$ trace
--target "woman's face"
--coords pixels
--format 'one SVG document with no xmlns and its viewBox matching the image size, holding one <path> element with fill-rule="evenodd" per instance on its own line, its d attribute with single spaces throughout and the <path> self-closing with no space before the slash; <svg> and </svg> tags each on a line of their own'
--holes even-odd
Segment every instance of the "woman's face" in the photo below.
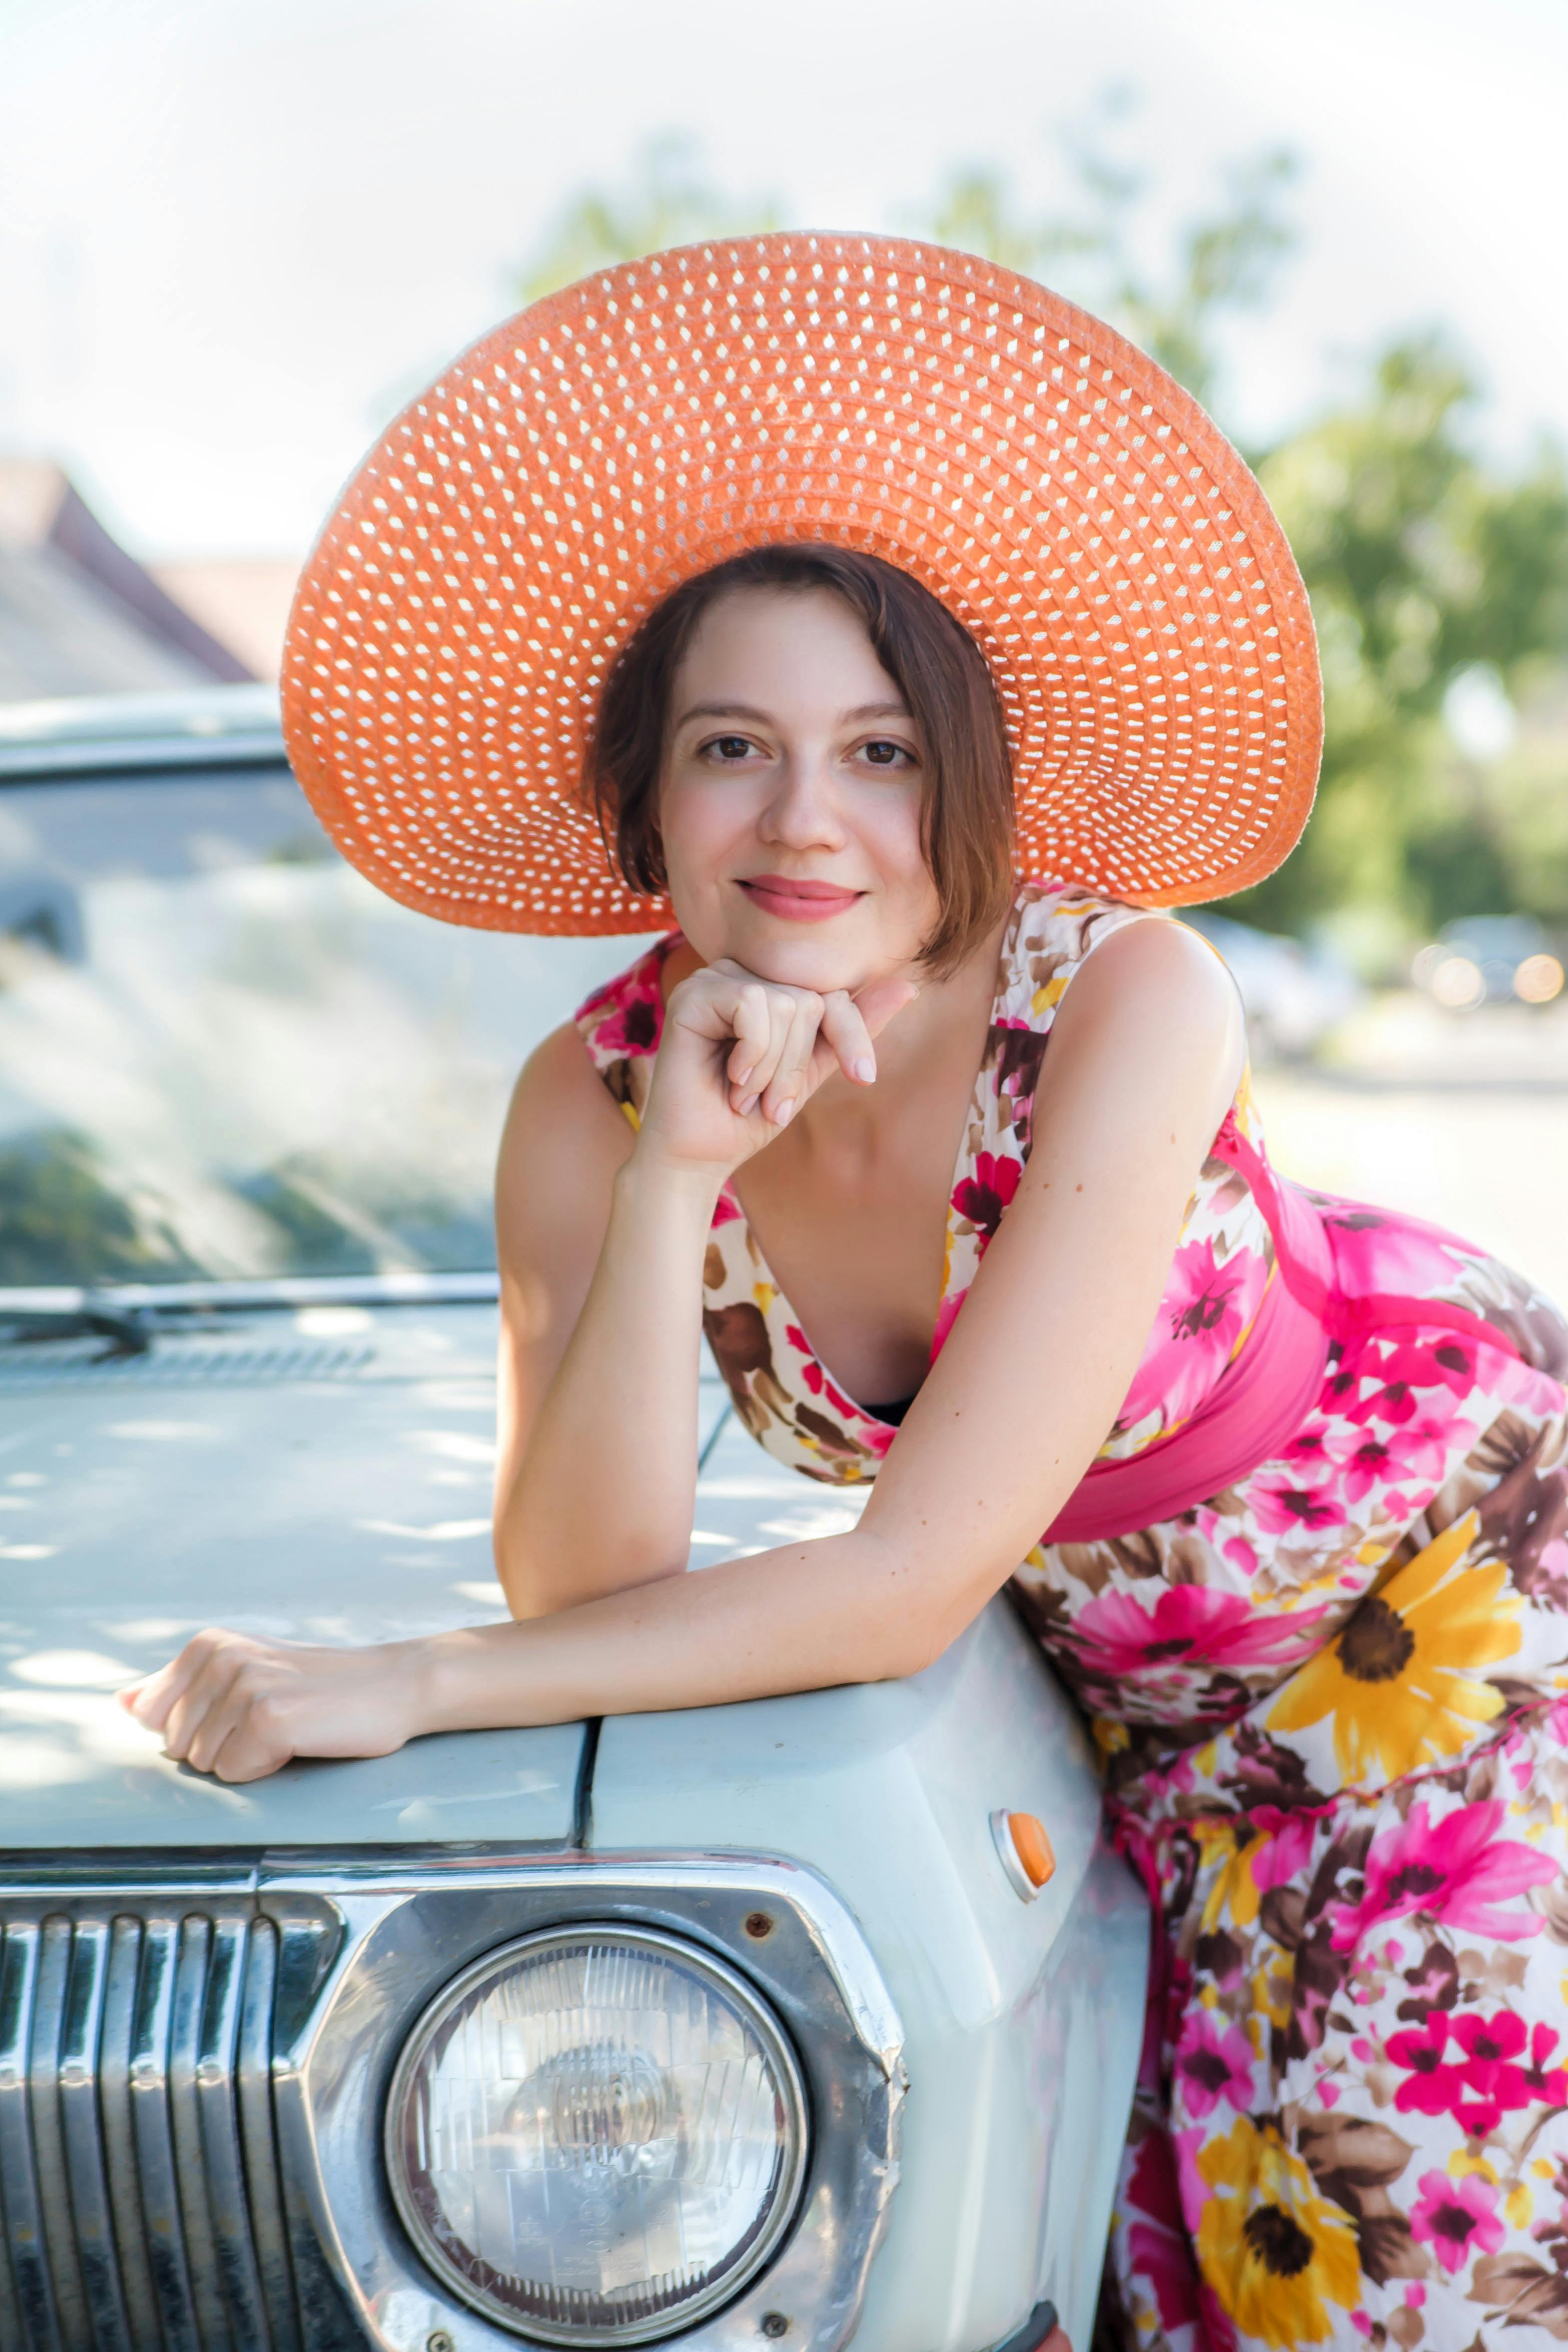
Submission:
<svg viewBox="0 0 1568 2352">
<path fill-rule="evenodd" d="M 899 690 L 880 664 L 859 617 L 832 592 L 740 589 L 720 597 L 702 616 L 674 681 L 659 808 L 671 902 L 684 934 L 706 962 L 727 957 L 766 979 L 818 992 L 857 988 L 913 963 L 937 920 L 939 901 L 921 849 L 922 743 Z"/>
</svg>

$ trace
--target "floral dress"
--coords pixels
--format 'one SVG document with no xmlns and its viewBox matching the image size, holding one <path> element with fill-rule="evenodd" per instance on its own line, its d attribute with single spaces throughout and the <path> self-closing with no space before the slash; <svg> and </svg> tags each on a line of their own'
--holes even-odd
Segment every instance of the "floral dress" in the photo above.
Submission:
<svg viewBox="0 0 1568 2352">
<path fill-rule="evenodd" d="M 1143 2068 L 1121 2178 L 1096 2341 L 1155 2352 L 1364 2344 L 1448 2352 L 1568 2341 L 1568 1329 L 1550 1302 L 1487 1255 L 1415 1218 L 1301 1193 L 1325 1234 L 1334 1278 L 1316 1392 L 1274 1453 L 1218 1493 L 1130 1535 L 1037 1545 L 1014 1579 L 1015 1598 L 1090 1718 L 1104 1760 L 1111 1831 L 1150 1891 L 1159 1921 Z M 1281 1265 L 1267 1199 L 1274 1191 L 1245 1076 L 1195 1188 L 1149 1342 L 1103 1455 L 1121 1461 L 1178 1433 L 1240 1360 Z M 1022 1175 L 1037 1083 L 1056 1007 L 1092 946 L 1142 911 L 1044 882 L 1021 888 L 1004 940 L 992 1024 L 954 1180 L 936 1355 Z M 716 1209 L 705 1266 L 705 1328 L 740 1416 L 769 1453 L 814 1478 L 840 1484 L 872 1478 L 897 1432 L 848 1395 L 818 1359 L 726 1188 Z M 597 1068 L 635 1122 L 661 1033 L 664 943 L 586 1004 L 578 1024 Z"/>
</svg>

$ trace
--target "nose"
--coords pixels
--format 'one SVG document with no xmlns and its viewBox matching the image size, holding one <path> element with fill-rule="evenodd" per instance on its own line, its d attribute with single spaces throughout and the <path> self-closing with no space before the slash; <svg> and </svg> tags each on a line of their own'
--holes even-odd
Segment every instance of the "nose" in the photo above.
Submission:
<svg viewBox="0 0 1568 2352">
<path fill-rule="evenodd" d="M 758 824 L 759 836 L 772 845 L 792 850 L 841 847 L 847 837 L 829 763 L 825 755 L 805 750 L 791 752 L 781 763 L 774 790 L 762 811 Z"/>
</svg>

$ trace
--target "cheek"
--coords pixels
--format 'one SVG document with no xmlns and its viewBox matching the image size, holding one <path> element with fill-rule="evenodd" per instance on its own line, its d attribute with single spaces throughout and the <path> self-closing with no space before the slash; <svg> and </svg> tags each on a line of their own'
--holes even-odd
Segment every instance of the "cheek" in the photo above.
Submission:
<svg viewBox="0 0 1568 2352">
<path fill-rule="evenodd" d="M 671 898 L 676 908 L 700 905 L 753 836 L 753 828 L 743 794 L 683 790 L 678 781 L 667 787 L 660 800 L 660 828 Z"/>
<path fill-rule="evenodd" d="M 875 866 L 888 896 L 904 908 L 923 908 L 936 902 L 936 887 L 925 859 L 921 840 L 920 801 L 913 793 L 907 797 L 873 803 L 863 813 L 860 830 L 862 845 Z"/>
</svg>

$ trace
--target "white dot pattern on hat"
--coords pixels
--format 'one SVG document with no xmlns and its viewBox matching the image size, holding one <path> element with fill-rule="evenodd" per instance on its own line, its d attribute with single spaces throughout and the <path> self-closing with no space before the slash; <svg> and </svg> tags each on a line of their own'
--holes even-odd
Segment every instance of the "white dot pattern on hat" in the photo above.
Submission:
<svg viewBox="0 0 1568 2352">
<path fill-rule="evenodd" d="M 894 239 L 785 234 L 682 249 L 617 268 L 550 298 L 486 335 L 391 425 L 350 484 L 301 576 L 285 654 L 285 721 L 296 773 L 343 853 L 396 899 L 461 924 L 545 933 L 645 930 L 668 913 L 620 881 L 582 789 L 587 735 L 608 666 L 643 616 L 681 581 L 759 543 L 831 541 L 898 563 L 936 593 L 981 646 L 1000 691 L 1014 761 L 1020 872 L 1054 874 L 1142 904 L 1189 904 L 1259 879 L 1293 844 L 1311 803 L 1321 739 L 1321 699 L 1310 611 L 1284 537 L 1246 466 L 1175 381 L 1113 331 L 1036 285 L 979 259 Z"/>
</svg>

